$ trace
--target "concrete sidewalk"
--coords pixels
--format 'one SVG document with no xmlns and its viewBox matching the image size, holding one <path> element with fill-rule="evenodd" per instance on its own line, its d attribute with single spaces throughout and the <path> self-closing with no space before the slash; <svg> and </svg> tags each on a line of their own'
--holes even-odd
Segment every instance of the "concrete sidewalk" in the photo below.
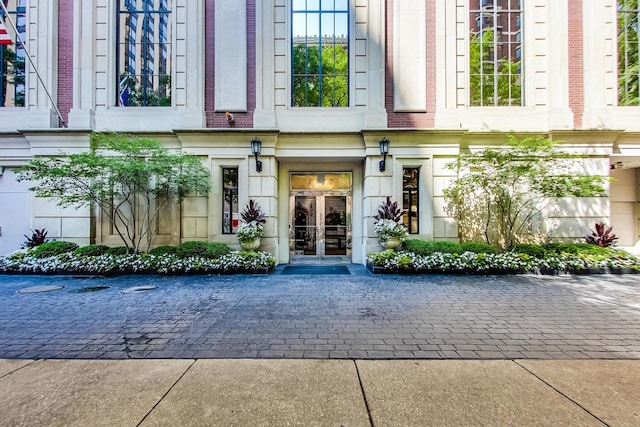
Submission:
<svg viewBox="0 0 640 427">
<path fill-rule="evenodd" d="M 137 426 L 256 426 L 260 425 L 349 426 L 476 426 L 480 425 L 537 426 L 640 426 L 640 360 L 427 360 L 293 360 L 200 359 L 196 360 L 0 360 L 0 426 Z"/>
</svg>

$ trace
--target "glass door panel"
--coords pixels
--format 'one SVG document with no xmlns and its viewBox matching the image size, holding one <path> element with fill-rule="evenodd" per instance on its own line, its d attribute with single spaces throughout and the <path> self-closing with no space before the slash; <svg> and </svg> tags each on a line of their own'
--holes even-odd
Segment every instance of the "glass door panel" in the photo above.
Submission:
<svg viewBox="0 0 640 427">
<path fill-rule="evenodd" d="M 316 212 L 317 206 L 316 196 L 295 196 L 294 221 L 294 250 L 296 254 L 313 255 L 317 255 L 317 217 Z"/>
<path fill-rule="evenodd" d="M 324 251 L 325 255 L 347 255 L 347 196 L 325 196 L 323 205 L 325 214 L 324 219 Z"/>
</svg>

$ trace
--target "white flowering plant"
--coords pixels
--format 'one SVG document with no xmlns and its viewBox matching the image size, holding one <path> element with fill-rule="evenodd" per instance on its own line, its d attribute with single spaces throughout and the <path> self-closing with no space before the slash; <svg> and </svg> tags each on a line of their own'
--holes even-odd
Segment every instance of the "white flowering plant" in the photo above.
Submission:
<svg viewBox="0 0 640 427">
<path fill-rule="evenodd" d="M 401 223 L 402 215 L 406 212 L 398 207 L 397 202 L 393 202 L 389 196 L 387 196 L 385 201 L 378 208 L 378 214 L 373 218 L 377 221 L 374 226 L 374 230 L 378 236 L 378 240 L 382 243 L 386 242 L 390 237 L 394 237 L 400 239 L 400 241 L 405 241 L 408 235 L 405 225 Z"/>
<path fill-rule="evenodd" d="M 390 219 L 379 219 L 374 226 L 374 230 L 376 233 L 380 242 L 385 242 L 391 237 L 395 237 L 403 241 L 407 239 L 408 235 L 406 227 L 404 225 L 394 221 Z"/>
<path fill-rule="evenodd" d="M 242 222 L 238 225 L 237 236 L 239 243 L 245 243 L 262 237 L 264 232 L 264 225 L 266 222 L 265 214 L 256 201 L 250 199 L 245 209 L 241 213 Z"/>
</svg>

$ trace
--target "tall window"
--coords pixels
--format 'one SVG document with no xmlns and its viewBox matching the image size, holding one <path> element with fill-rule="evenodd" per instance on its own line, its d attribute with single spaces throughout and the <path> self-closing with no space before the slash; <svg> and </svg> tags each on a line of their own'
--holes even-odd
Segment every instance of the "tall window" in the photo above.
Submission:
<svg viewBox="0 0 640 427">
<path fill-rule="evenodd" d="M 409 234 L 415 234 L 419 233 L 419 180 L 419 168 L 403 168 L 403 209 L 405 212 L 403 215 L 403 224 L 407 227 Z"/>
<path fill-rule="evenodd" d="M 117 69 L 118 77 L 117 84 L 116 105 L 123 106 L 171 106 L 171 0 L 118 0 L 118 36 Z"/>
<path fill-rule="evenodd" d="M 223 217 L 222 230 L 223 234 L 232 234 L 236 233 L 238 225 L 238 168 L 222 168 L 223 182 Z"/>
<path fill-rule="evenodd" d="M 0 45 L 0 107 L 25 107 L 25 73 L 26 53 L 23 46 L 17 40 L 15 30 L 9 22 L 9 19 L 15 23 L 17 31 L 21 39 L 26 43 L 26 27 L 27 23 L 26 16 L 26 0 L 0 0 L 3 1 L 9 13 L 9 17 L 5 16 L 4 11 L 0 7 L 0 17 L 5 26 L 10 38 L 13 42 L 7 45 Z"/>
<path fill-rule="evenodd" d="M 470 41 L 469 54 L 470 76 L 470 106 L 523 106 L 522 63 L 522 27 L 523 17 L 521 0 L 469 0 L 470 8 Z"/>
<path fill-rule="evenodd" d="M 618 104 L 622 106 L 635 106 L 640 105 L 640 92 L 639 81 L 640 69 L 638 39 L 638 27 L 640 10 L 638 7 L 638 0 L 618 0 L 617 9 L 618 35 Z"/>
<path fill-rule="evenodd" d="M 292 106 L 297 107 L 347 107 L 349 103 L 348 93 L 349 51 L 349 15 L 348 0 L 292 0 Z"/>
</svg>

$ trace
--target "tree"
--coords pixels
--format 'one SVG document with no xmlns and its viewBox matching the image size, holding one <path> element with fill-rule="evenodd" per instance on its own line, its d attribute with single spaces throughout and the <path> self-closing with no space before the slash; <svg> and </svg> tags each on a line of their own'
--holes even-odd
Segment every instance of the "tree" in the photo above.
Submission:
<svg viewBox="0 0 640 427">
<path fill-rule="evenodd" d="M 522 105 L 522 91 L 520 70 L 522 61 L 512 61 L 506 57 L 494 60 L 494 57 L 502 46 L 495 39 L 493 30 L 487 29 L 471 36 L 469 52 L 470 78 L 470 106 L 514 105 L 518 106 Z"/>
<path fill-rule="evenodd" d="M 602 176 L 578 175 L 570 172 L 569 167 L 579 156 L 563 152 L 549 139 L 538 136 L 518 139 L 510 135 L 506 146 L 486 149 L 477 153 L 461 153 L 457 161 L 447 165 L 449 169 L 458 171 L 458 177 L 444 192 L 447 203 L 447 213 L 458 220 L 461 239 L 465 241 L 483 240 L 492 245 L 508 248 L 524 240 L 527 236 L 540 238 L 539 233 L 534 230 L 534 220 L 541 217 L 543 211 L 563 197 L 605 197 L 604 184 L 608 178 Z"/>
<path fill-rule="evenodd" d="M 208 194 L 210 186 L 209 173 L 198 157 L 186 154 L 170 153 L 156 140 L 113 133 L 102 134 L 94 132 L 91 136 L 91 150 L 85 153 L 62 155 L 57 157 L 37 158 L 19 170 L 18 180 L 29 180 L 35 184 L 29 189 L 38 197 L 55 199 L 58 205 L 65 207 L 97 206 L 110 220 L 128 252 L 138 253 L 145 243 L 148 250 L 155 232 L 158 218 L 172 201 L 180 203 L 187 193 Z"/>
</svg>

